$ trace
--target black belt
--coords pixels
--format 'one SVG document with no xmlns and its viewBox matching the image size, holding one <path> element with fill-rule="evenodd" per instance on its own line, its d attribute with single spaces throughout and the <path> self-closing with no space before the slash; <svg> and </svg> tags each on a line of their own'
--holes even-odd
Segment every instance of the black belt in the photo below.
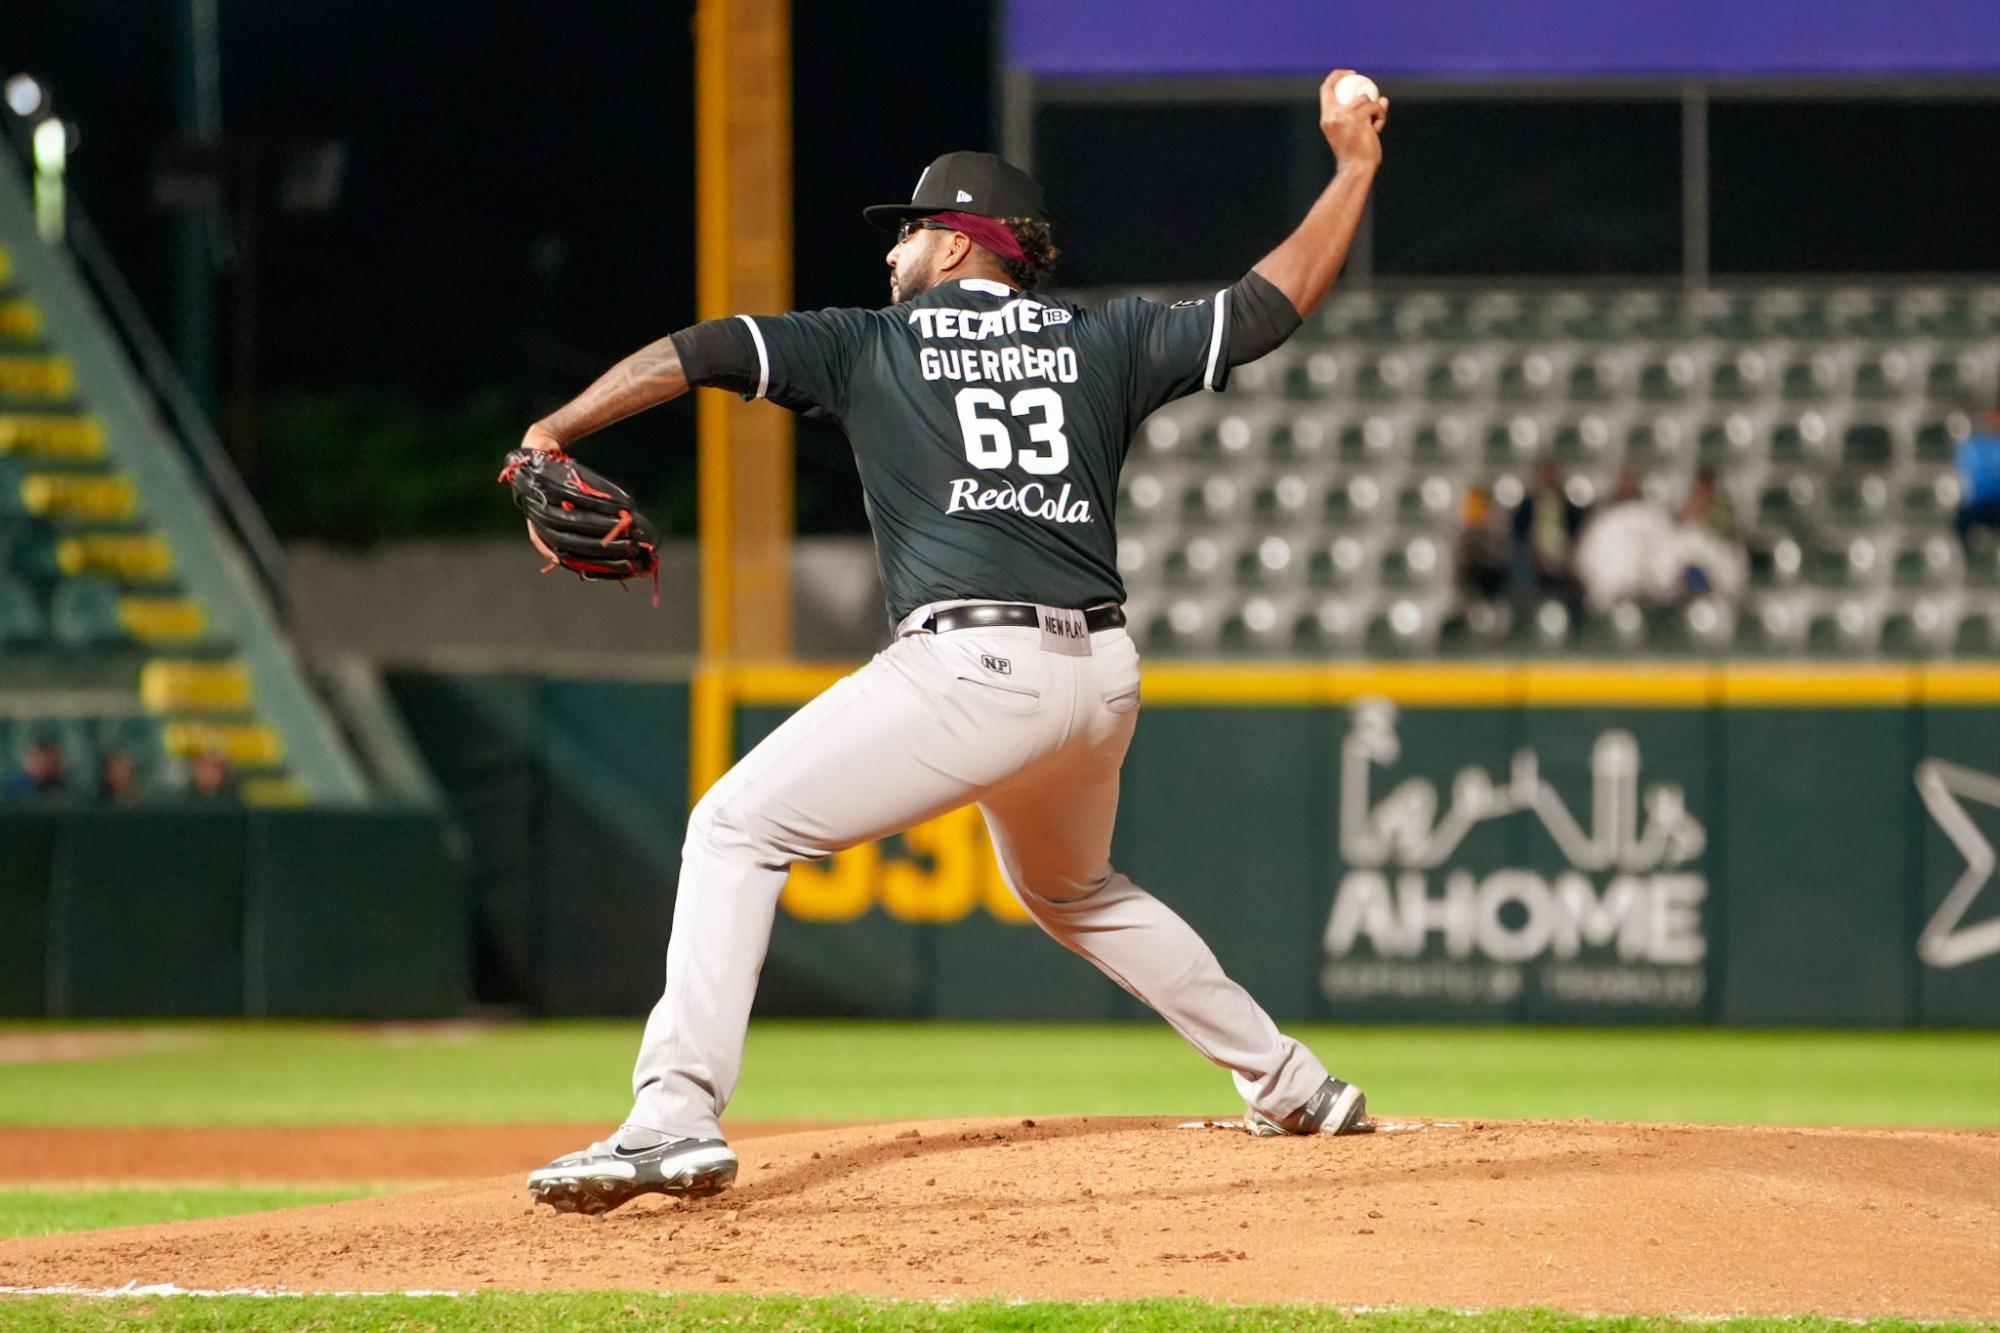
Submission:
<svg viewBox="0 0 2000 1333">
<path fill-rule="evenodd" d="M 919 628 L 924 631 L 939 633 L 978 627 L 1005 626 L 1037 627 L 1040 622 L 1037 606 L 1030 604 L 997 603 L 978 603 L 944 610 L 931 614 Z M 1092 633 L 1124 626 L 1127 621 L 1121 606 L 1113 604 L 1092 608 L 1083 612 L 1087 630 Z"/>
</svg>

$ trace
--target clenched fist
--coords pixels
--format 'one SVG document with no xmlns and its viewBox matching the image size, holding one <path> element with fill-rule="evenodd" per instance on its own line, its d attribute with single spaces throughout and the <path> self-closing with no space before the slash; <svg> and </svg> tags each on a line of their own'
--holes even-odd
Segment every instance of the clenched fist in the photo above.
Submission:
<svg viewBox="0 0 2000 1333">
<path fill-rule="evenodd" d="M 1355 71 L 1343 68 L 1330 72 L 1320 85 L 1320 127 L 1340 166 L 1379 164 L 1383 155 L 1379 135 L 1386 123 L 1390 102 L 1387 97 L 1362 97 L 1343 105 L 1335 95 L 1336 84 Z"/>
</svg>

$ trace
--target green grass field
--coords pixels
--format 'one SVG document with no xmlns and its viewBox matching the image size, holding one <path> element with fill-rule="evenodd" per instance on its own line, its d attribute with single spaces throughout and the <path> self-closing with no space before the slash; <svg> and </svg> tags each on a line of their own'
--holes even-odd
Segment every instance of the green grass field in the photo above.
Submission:
<svg viewBox="0 0 2000 1333">
<path fill-rule="evenodd" d="M 1655 1330 L 1698 1330 L 1702 1333 L 1847 1333 L 1864 1326 L 1872 1333 L 1930 1333 L 1978 1326 L 1875 1319 L 1864 1325 L 1821 1318 L 1701 1320 L 1578 1316 L 1546 1311 L 1504 1311 L 1469 1314 L 1439 1310 L 1346 1313 L 1305 1307 L 1239 1306 L 1175 1299 L 1082 1303 L 973 1301 L 946 1303 L 710 1295 L 666 1296 L 632 1293 L 484 1294 L 467 1297 L 134 1297 L 105 1300 L 70 1297 L 13 1298 L 0 1305 L 0 1325 L 21 1329 L 114 1329 L 131 1325 L 202 1330 L 206 1333 L 276 1327 L 309 1328 L 318 1333 L 343 1333 L 347 1330 L 575 1330 L 614 1327 L 726 1328 L 740 1330 L 867 1330 L 871 1333 L 957 1333 L 961 1330 L 1000 1330 L 1004 1333 L 1096 1333 L 1263 1333 L 1267 1330 L 1337 1329 L 1344 1333 L 1651 1333 Z"/>
<path fill-rule="evenodd" d="M 1294 1029 L 1344 1077 L 1363 1085 L 1377 1114 L 1393 1116 L 1543 1117 L 1853 1126 L 2000 1127 L 2000 1032 L 1940 1033 L 1307 1026 Z M 629 1106 L 629 1067 L 640 1032 L 637 1021 L 482 1027 L 371 1027 L 279 1023 L 125 1029 L 170 1043 L 161 1050 L 99 1059 L 0 1065 L 0 1124 L 95 1126 L 581 1122 L 614 1125 Z M 754 1026 L 734 1120 L 882 1121 L 984 1115 L 1239 1113 L 1229 1081 L 1163 1026 L 1032 1026 L 785 1021 Z M 0 1035 L 76 1029 L 0 1024 Z"/>
<path fill-rule="evenodd" d="M 1296 1030 L 1342 1074 L 1366 1087 L 1381 1116 L 1514 1117 L 2000 1129 L 2000 1033 L 1777 1032 L 1515 1028 L 1309 1027 Z M 128 1025 L 0 1024 L 0 1037 L 116 1033 L 143 1048 L 98 1058 L 0 1064 L 0 1125 L 91 1127 L 575 1122 L 608 1128 L 624 1113 L 637 1021 L 518 1025 L 383 1026 L 265 1023 Z M 1240 1111 L 1227 1080 L 1163 1028 L 803 1022 L 758 1023 L 733 1120 L 879 1121 L 986 1115 L 1225 1114 Z M 583 1293 L 446 1298 L 0 1298 L 0 1328 L 101 1328 L 129 1323 L 211 1329 L 307 1325 L 317 1328 L 580 1328 L 629 1323 L 743 1328 L 1010 1329 L 1342 1328 L 1368 1333 L 1437 1327 L 1475 1333 L 1566 1328 L 1613 1330 L 1697 1327 L 1669 1320 L 1587 1319 L 1541 1312 L 1343 1314 L 1323 1309 L 1229 1307 L 1177 1300 L 1088 1305 L 889 1302 Z M 368 1191 L 218 1188 L 0 1192 L 0 1237 L 105 1227 L 319 1202 Z M 1832 1321 L 1744 1320 L 1698 1327 L 1765 1330 L 1857 1327 Z"/>
</svg>

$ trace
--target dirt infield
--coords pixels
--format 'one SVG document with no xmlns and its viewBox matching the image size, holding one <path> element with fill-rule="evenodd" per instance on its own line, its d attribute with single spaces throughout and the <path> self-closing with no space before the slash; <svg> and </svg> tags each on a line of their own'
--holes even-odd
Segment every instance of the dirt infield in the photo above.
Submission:
<svg viewBox="0 0 2000 1333">
<path fill-rule="evenodd" d="M 78 1180 L 107 1183 L 306 1184 L 441 1182 L 526 1170 L 605 1135 L 607 1125 L 551 1125 L 294 1128 L 183 1128 L 92 1130 L 0 1127 L 0 1183 L 32 1184 Z M 828 1125 L 797 1122 L 770 1122 L 729 1126 L 732 1142 Z"/>
<path fill-rule="evenodd" d="M 0 1285 L 31 1287 L 173 1283 L 184 1287 L 361 1290 L 589 1287 L 940 1296 L 1118 1297 L 1183 1294 L 1239 1301 L 1298 1300 L 1354 1305 L 1545 1306 L 1584 1311 L 1993 1317 L 2000 1307 L 2000 1134 L 1658 1126 L 1573 1122 L 1433 1123 L 1360 1138 L 1257 1141 L 1237 1132 L 1183 1130 L 1170 1120 L 954 1121 L 740 1136 L 744 1171 L 735 1190 L 696 1204 L 643 1199 L 601 1221 L 530 1208 L 517 1171 L 443 1187 L 263 1215 L 0 1242 Z M 223 1176 L 231 1151 L 222 1135 L 210 1164 Z M 544 1151 L 546 1130 L 521 1130 L 521 1145 Z"/>
</svg>

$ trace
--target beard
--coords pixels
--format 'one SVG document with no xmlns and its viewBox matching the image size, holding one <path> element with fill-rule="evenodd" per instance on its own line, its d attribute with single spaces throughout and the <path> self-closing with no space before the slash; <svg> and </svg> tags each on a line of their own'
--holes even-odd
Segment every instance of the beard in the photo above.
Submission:
<svg viewBox="0 0 2000 1333">
<path fill-rule="evenodd" d="M 934 276 L 926 269 L 907 273 L 897 272 L 892 274 L 890 283 L 892 303 L 900 303 L 914 300 L 932 289 L 936 284 Z"/>
</svg>

